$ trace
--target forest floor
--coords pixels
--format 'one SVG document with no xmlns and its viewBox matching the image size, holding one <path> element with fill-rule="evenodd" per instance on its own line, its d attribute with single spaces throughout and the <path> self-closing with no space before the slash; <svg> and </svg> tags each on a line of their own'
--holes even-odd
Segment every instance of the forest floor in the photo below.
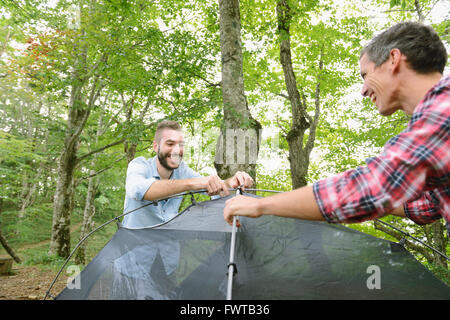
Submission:
<svg viewBox="0 0 450 320">
<path fill-rule="evenodd" d="M 56 274 L 52 269 L 45 269 L 39 266 L 22 266 L 14 266 L 9 274 L 4 275 L 0 275 L 0 300 L 43 300 Z M 52 293 L 59 292 L 67 285 L 67 281 L 68 275 L 61 274 L 51 291 Z"/>
<path fill-rule="evenodd" d="M 26 265 L 22 264 L 18 265 L 14 261 L 12 268 L 8 274 L 0 274 L 0 300 L 43 300 L 58 271 L 54 267 L 39 265 Z M 67 283 L 68 275 L 64 273 L 61 273 L 51 290 L 51 294 L 55 295 L 63 290 Z M 17 253 L 21 256 L 23 254 L 28 250 L 40 247 L 46 246 L 49 244 L 49 240 L 45 240 L 40 242 L 26 245 L 19 249 Z M 81 223 L 71 226 L 71 233 L 76 231 L 80 228 Z M 2 257 L 10 257 L 7 255 L 2 255 Z"/>
</svg>

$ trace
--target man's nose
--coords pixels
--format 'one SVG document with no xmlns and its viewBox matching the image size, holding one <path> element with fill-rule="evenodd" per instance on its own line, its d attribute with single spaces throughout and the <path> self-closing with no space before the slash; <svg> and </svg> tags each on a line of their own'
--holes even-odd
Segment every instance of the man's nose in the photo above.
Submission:
<svg viewBox="0 0 450 320">
<path fill-rule="evenodd" d="M 362 88 L 361 90 L 361 94 L 363 97 L 367 97 L 369 94 L 369 89 L 365 83 L 364 83 Z"/>
<path fill-rule="evenodd" d="M 179 144 L 175 144 L 172 149 L 172 153 L 180 154 L 181 148 L 181 146 Z"/>
</svg>

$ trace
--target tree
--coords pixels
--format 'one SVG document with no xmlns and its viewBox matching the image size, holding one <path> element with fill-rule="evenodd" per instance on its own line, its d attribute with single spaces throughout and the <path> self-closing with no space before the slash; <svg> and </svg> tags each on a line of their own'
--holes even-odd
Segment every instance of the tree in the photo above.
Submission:
<svg viewBox="0 0 450 320">
<path fill-rule="evenodd" d="M 310 157 L 320 126 L 321 115 L 326 111 L 325 106 L 332 106 L 356 80 L 356 65 L 358 61 L 361 37 L 367 35 L 366 19 L 347 15 L 341 18 L 332 3 L 308 1 L 303 2 L 291 1 L 273 1 L 259 5 L 249 0 L 254 7 L 246 10 L 245 22 L 252 35 L 250 39 L 262 44 L 260 49 L 251 55 L 247 55 L 246 66 L 248 82 L 254 85 L 250 89 L 267 96 L 272 101 L 281 97 L 283 106 L 274 111 L 276 118 L 271 121 L 279 127 L 286 142 L 291 170 L 292 187 L 297 188 L 305 185 L 311 180 L 309 176 Z M 262 17 L 264 25 L 258 25 L 250 19 L 255 16 Z M 281 64 L 281 72 L 275 66 L 275 61 Z M 276 20 L 272 17 L 275 11 Z M 279 143 L 282 148 L 285 143 Z"/>
<path fill-rule="evenodd" d="M 281 0 L 277 2 L 276 9 L 278 21 L 278 28 L 280 40 L 280 59 L 283 69 L 286 86 L 288 94 L 288 99 L 291 105 L 292 115 L 291 127 L 285 136 L 289 146 L 289 160 L 291 168 L 292 188 L 294 189 L 307 185 L 306 179 L 308 171 L 310 154 L 314 146 L 314 142 L 320 113 L 320 87 L 321 75 L 323 68 L 323 53 L 325 44 L 321 44 L 320 52 L 318 58 L 318 71 L 315 95 L 315 109 L 313 118 L 307 112 L 307 103 L 303 87 L 298 89 L 291 56 L 290 29 L 293 13 L 289 3 L 285 0 Z M 306 143 L 304 143 L 305 132 L 309 129 L 309 134 Z"/>
<path fill-rule="evenodd" d="M 221 84 L 223 104 L 223 123 L 221 127 L 221 134 L 217 143 L 216 152 L 215 166 L 219 176 L 223 179 L 233 176 L 238 171 L 243 171 L 248 172 L 255 180 L 256 174 L 256 163 L 259 147 L 259 137 L 261 126 L 252 116 L 249 110 L 245 93 L 243 70 L 243 64 L 239 0 L 219 0 L 221 57 L 222 67 L 222 79 Z"/>
</svg>

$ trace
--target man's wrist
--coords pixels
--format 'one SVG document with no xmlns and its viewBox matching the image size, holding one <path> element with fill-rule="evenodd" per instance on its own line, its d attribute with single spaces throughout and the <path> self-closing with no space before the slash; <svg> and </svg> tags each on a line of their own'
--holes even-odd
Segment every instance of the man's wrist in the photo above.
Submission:
<svg viewBox="0 0 450 320">
<path fill-rule="evenodd" d="M 231 187 L 230 182 L 232 178 L 227 178 L 229 179 L 224 180 L 224 182 L 227 188 L 230 189 Z"/>
<path fill-rule="evenodd" d="M 205 189 L 206 187 L 206 185 L 204 181 L 205 180 L 204 177 L 198 177 L 200 178 L 195 178 L 187 179 L 187 189 L 190 190 L 196 190 Z"/>
<path fill-rule="evenodd" d="M 266 197 L 268 198 L 263 198 L 257 199 L 256 204 L 256 211 L 258 215 L 264 215 L 268 214 L 267 210 L 268 206 L 268 201 L 270 201 L 270 197 Z"/>
</svg>

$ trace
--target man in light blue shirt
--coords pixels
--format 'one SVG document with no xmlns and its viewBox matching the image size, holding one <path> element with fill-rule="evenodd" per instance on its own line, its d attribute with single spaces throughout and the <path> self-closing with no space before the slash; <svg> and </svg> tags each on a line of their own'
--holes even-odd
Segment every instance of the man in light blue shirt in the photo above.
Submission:
<svg viewBox="0 0 450 320">
<path fill-rule="evenodd" d="M 139 157 L 131 161 L 128 165 L 126 183 L 126 193 L 124 207 L 124 213 L 148 204 L 152 200 L 163 199 L 181 192 L 205 189 L 209 196 L 216 195 L 225 196 L 229 194 L 228 189 L 240 186 L 247 188 L 253 186 L 253 180 L 246 172 L 238 172 L 231 178 L 223 180 L 216 175 L 204 177 L 190 168 L 182 159 L 184 150 L 184 138 L 181 126 L 176 121 L 162 121 L 157 128 L 153 145 L 153 149 L 158 155 L 149 159 Z M 171 219 L 177 214 L 182 201 L 182 196 L 165 200 L 159 201 L 157 205 L 149 205 L 125 216 L 122 225 L 127 228 L 143 228 L 162 223 Z"/>
</svg>

